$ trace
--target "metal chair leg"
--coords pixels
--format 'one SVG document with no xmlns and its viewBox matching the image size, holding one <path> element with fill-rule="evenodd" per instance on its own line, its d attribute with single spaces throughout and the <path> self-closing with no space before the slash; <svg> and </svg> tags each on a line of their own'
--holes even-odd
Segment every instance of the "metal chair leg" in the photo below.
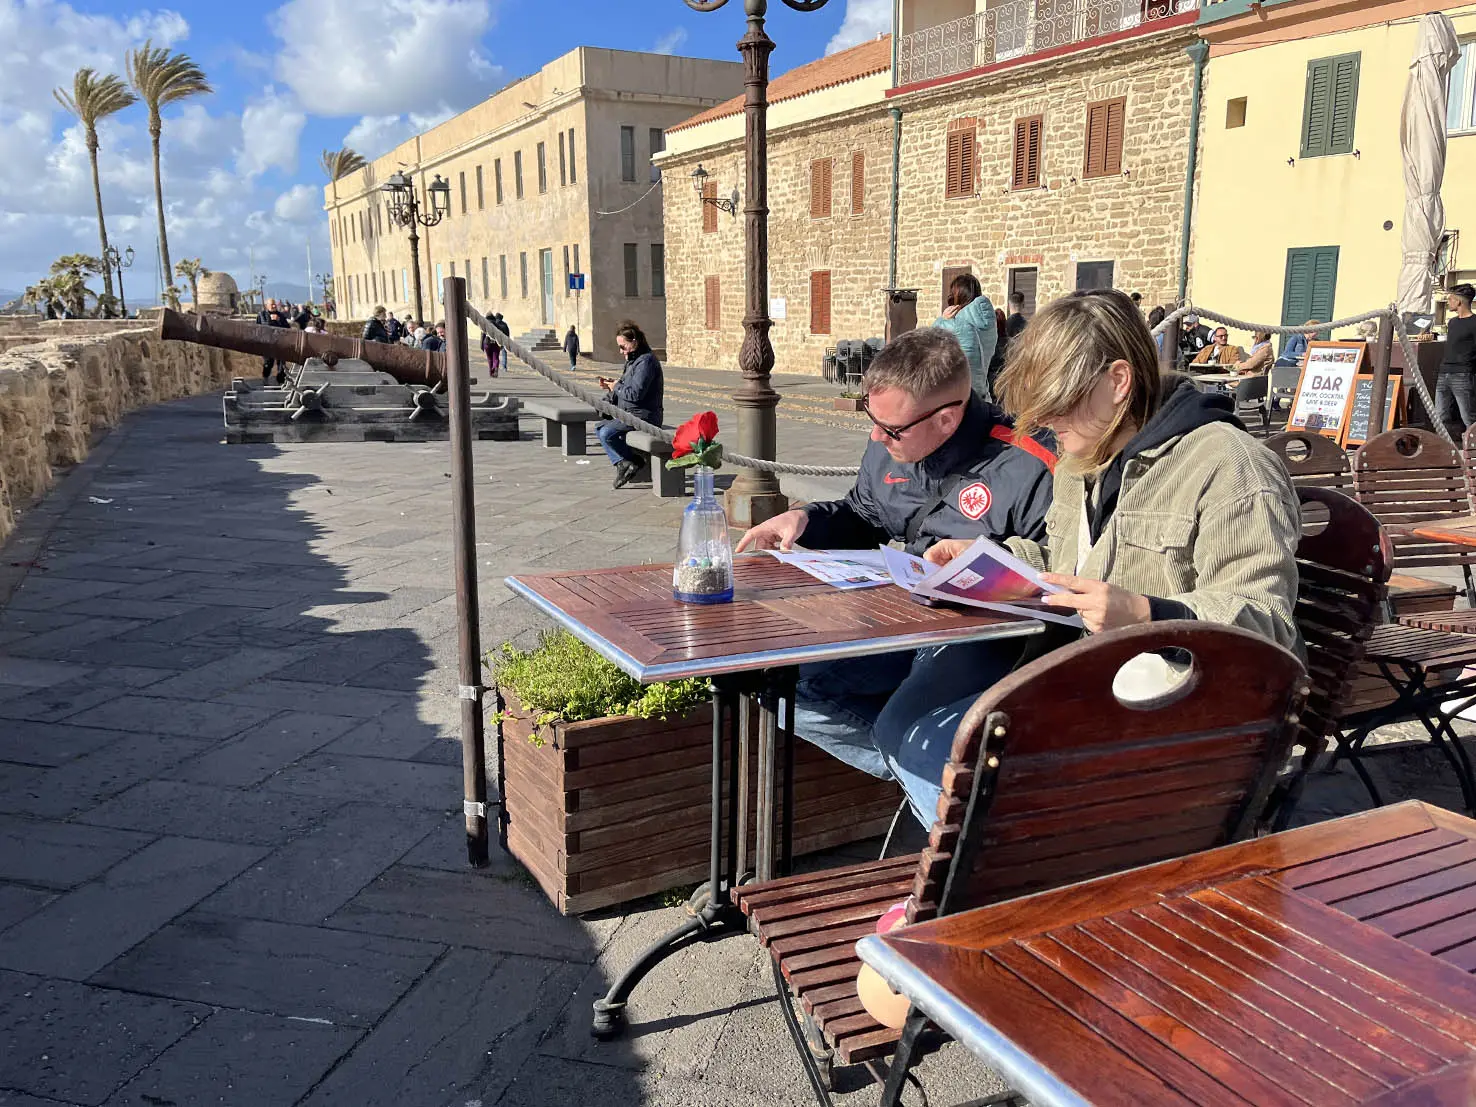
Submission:
<svg viewBox="0 0 1476 1107">
<path fill-rule="evenodd" d="M 808 1038 L 797 1017 L 787 982 L 784 978 L 778 962 L 774 961 L 772 966 L 777 996 L 783 1016 L 818 1104 L 822 1107 L 833 1107 L 828 1088 L 830 1081 L 827 1062 L 823 1070 L 820 1061 L 814 1056 Z"/>
<path fill-rule="evenodd" d="M 901 1093 L 916 1052 L 918 1040 L 926 1025 L 926 1017 L 914 1007 L 908 1015 L 894 1055 L 888 1067 L 887 1079 L 883 1091 L 879 1107 L 901 1107 Z"/>
</svg>

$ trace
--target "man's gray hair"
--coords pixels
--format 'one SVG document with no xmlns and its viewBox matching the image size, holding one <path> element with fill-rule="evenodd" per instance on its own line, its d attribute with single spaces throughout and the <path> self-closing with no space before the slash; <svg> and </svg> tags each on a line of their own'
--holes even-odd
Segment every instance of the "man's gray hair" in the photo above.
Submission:
<svg viewBox="0 0 1476 1107">
<path fill-rule="evenodd" d="M 885 388 L 897 388 L 918 400 L 970 383 L 970 367 L 961 345 L 953 334 L 940 328 L 926 327 L 908 332 L 896 338 L 878 353 L 861 380 L 863 393 Z"/>
</svg>

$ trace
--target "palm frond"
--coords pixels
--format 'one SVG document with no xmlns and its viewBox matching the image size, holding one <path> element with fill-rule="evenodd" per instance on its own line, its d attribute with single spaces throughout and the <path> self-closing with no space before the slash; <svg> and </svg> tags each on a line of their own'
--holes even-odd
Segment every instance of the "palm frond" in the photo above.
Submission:
<svg viewBox="0 0 1476 1107">
<path fill-rule="evenodd" d="M 64 109 L 74 116 L 91 132 L 100 120 L 123 110 L 137 102 L 137 97 L 118 76 L 111 74 L 99 75 L 89 66 L 76 71 L 72 89 L 58 88 L 54 90 L 54 96 Z"/>
<path fill-rule="evenodd" d="M 189 56 L 182 53 L 172 54 L 163 47 L 153 47 L 151 41 L 146 41 L 144 45 L 128 53 L 126 60 L 129 82 L 136 93 L 148 106 L 152 117 L 157 115 L 160 108 L 195 95 L 213 93 L 213 89 L 204 72 Z"/>
<path fill-rule="evenodd" d="M 366 166 L 367 160 L 350 148 L 344 148 L 336 151 L 323 150 L 320 159 L 320 164 L 330 181 L 335 181 Z"/>
</svg>

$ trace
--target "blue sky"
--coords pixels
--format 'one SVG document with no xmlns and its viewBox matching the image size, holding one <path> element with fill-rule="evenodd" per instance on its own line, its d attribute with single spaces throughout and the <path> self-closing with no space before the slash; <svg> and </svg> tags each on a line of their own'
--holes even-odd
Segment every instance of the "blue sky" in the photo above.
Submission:
<svg viewBox="0 0 1476 1107">
<path fill-rule="evenodd" d="M 244 287 L 253 268 L 284 294 L 300 295 L 308 276 L 308 249 L 319 272 L 329 259 L 319 153 L 346 144 L 373 158 L 419 130 L 469 106 L 579 44 L 733 59 L 744 25 L 743 0 L 712 13 L 695 13 L 678 0 L 270 0 L 260 12 L 221 0 L 154 6 L 117 0 L 0 0 L 0 165 L 0 289 L 19 289 L 43 275 L 57 255 L 99 249 L 88 165 L 79 130 L 50 94 L 83 65 L 122 75 L 124 52 L 146 38 L 189 54 L 205 69 L 217 92 L 165 111 L 165 194 L 172 260 L 199 256 L 207 267 L 230 272 Z M 111 241 L 135 248 L 138 258 L 126 278 L 130 304 L 151 302 L 156 280 L 152 175 L 145 113 L 137 106 L 106 122 L 100 131 L 103 196 Z M 889 20 L 891 0 L 833 0 L 820 12 L 798 13 L 772 0 L 768 27 L 778 46 L 771 62 L 776 73 L 872 36 Z"/>
</svg>

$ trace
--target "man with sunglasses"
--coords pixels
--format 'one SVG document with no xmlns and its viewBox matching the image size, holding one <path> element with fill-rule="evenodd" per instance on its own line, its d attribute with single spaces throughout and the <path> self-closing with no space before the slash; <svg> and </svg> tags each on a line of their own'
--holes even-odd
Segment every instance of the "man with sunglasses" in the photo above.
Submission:
<svg viewBox="0 0 1476 1107">
<path fill-rule="evenodd" d="M 737 550 L 790 549 L 799 542 L 810 549 L 872 549 L 895 541 L 919 556 L 940 539 L 987 537 L 999 541 L 1015 535 L 1041 541 L 1052 492 L 1053 451 L 1043 440 L 1017 440 L 1002 411 L 973 394 L 968 362 L 958 341 L 946 331 L 926 327 L 900 336 L 878 354 L 862 380 L 863 406 L 873 425 L 856 484 L 843 500 L 813 503 L 779 515 L 747 531 Z M 913 652 L 803 666 L 795 720 L 797 733 L 850 764 L 883 779 L 891 774 L 870 738 L 871 725 L 892 693 L 914 668 Z"/>
</svg>

